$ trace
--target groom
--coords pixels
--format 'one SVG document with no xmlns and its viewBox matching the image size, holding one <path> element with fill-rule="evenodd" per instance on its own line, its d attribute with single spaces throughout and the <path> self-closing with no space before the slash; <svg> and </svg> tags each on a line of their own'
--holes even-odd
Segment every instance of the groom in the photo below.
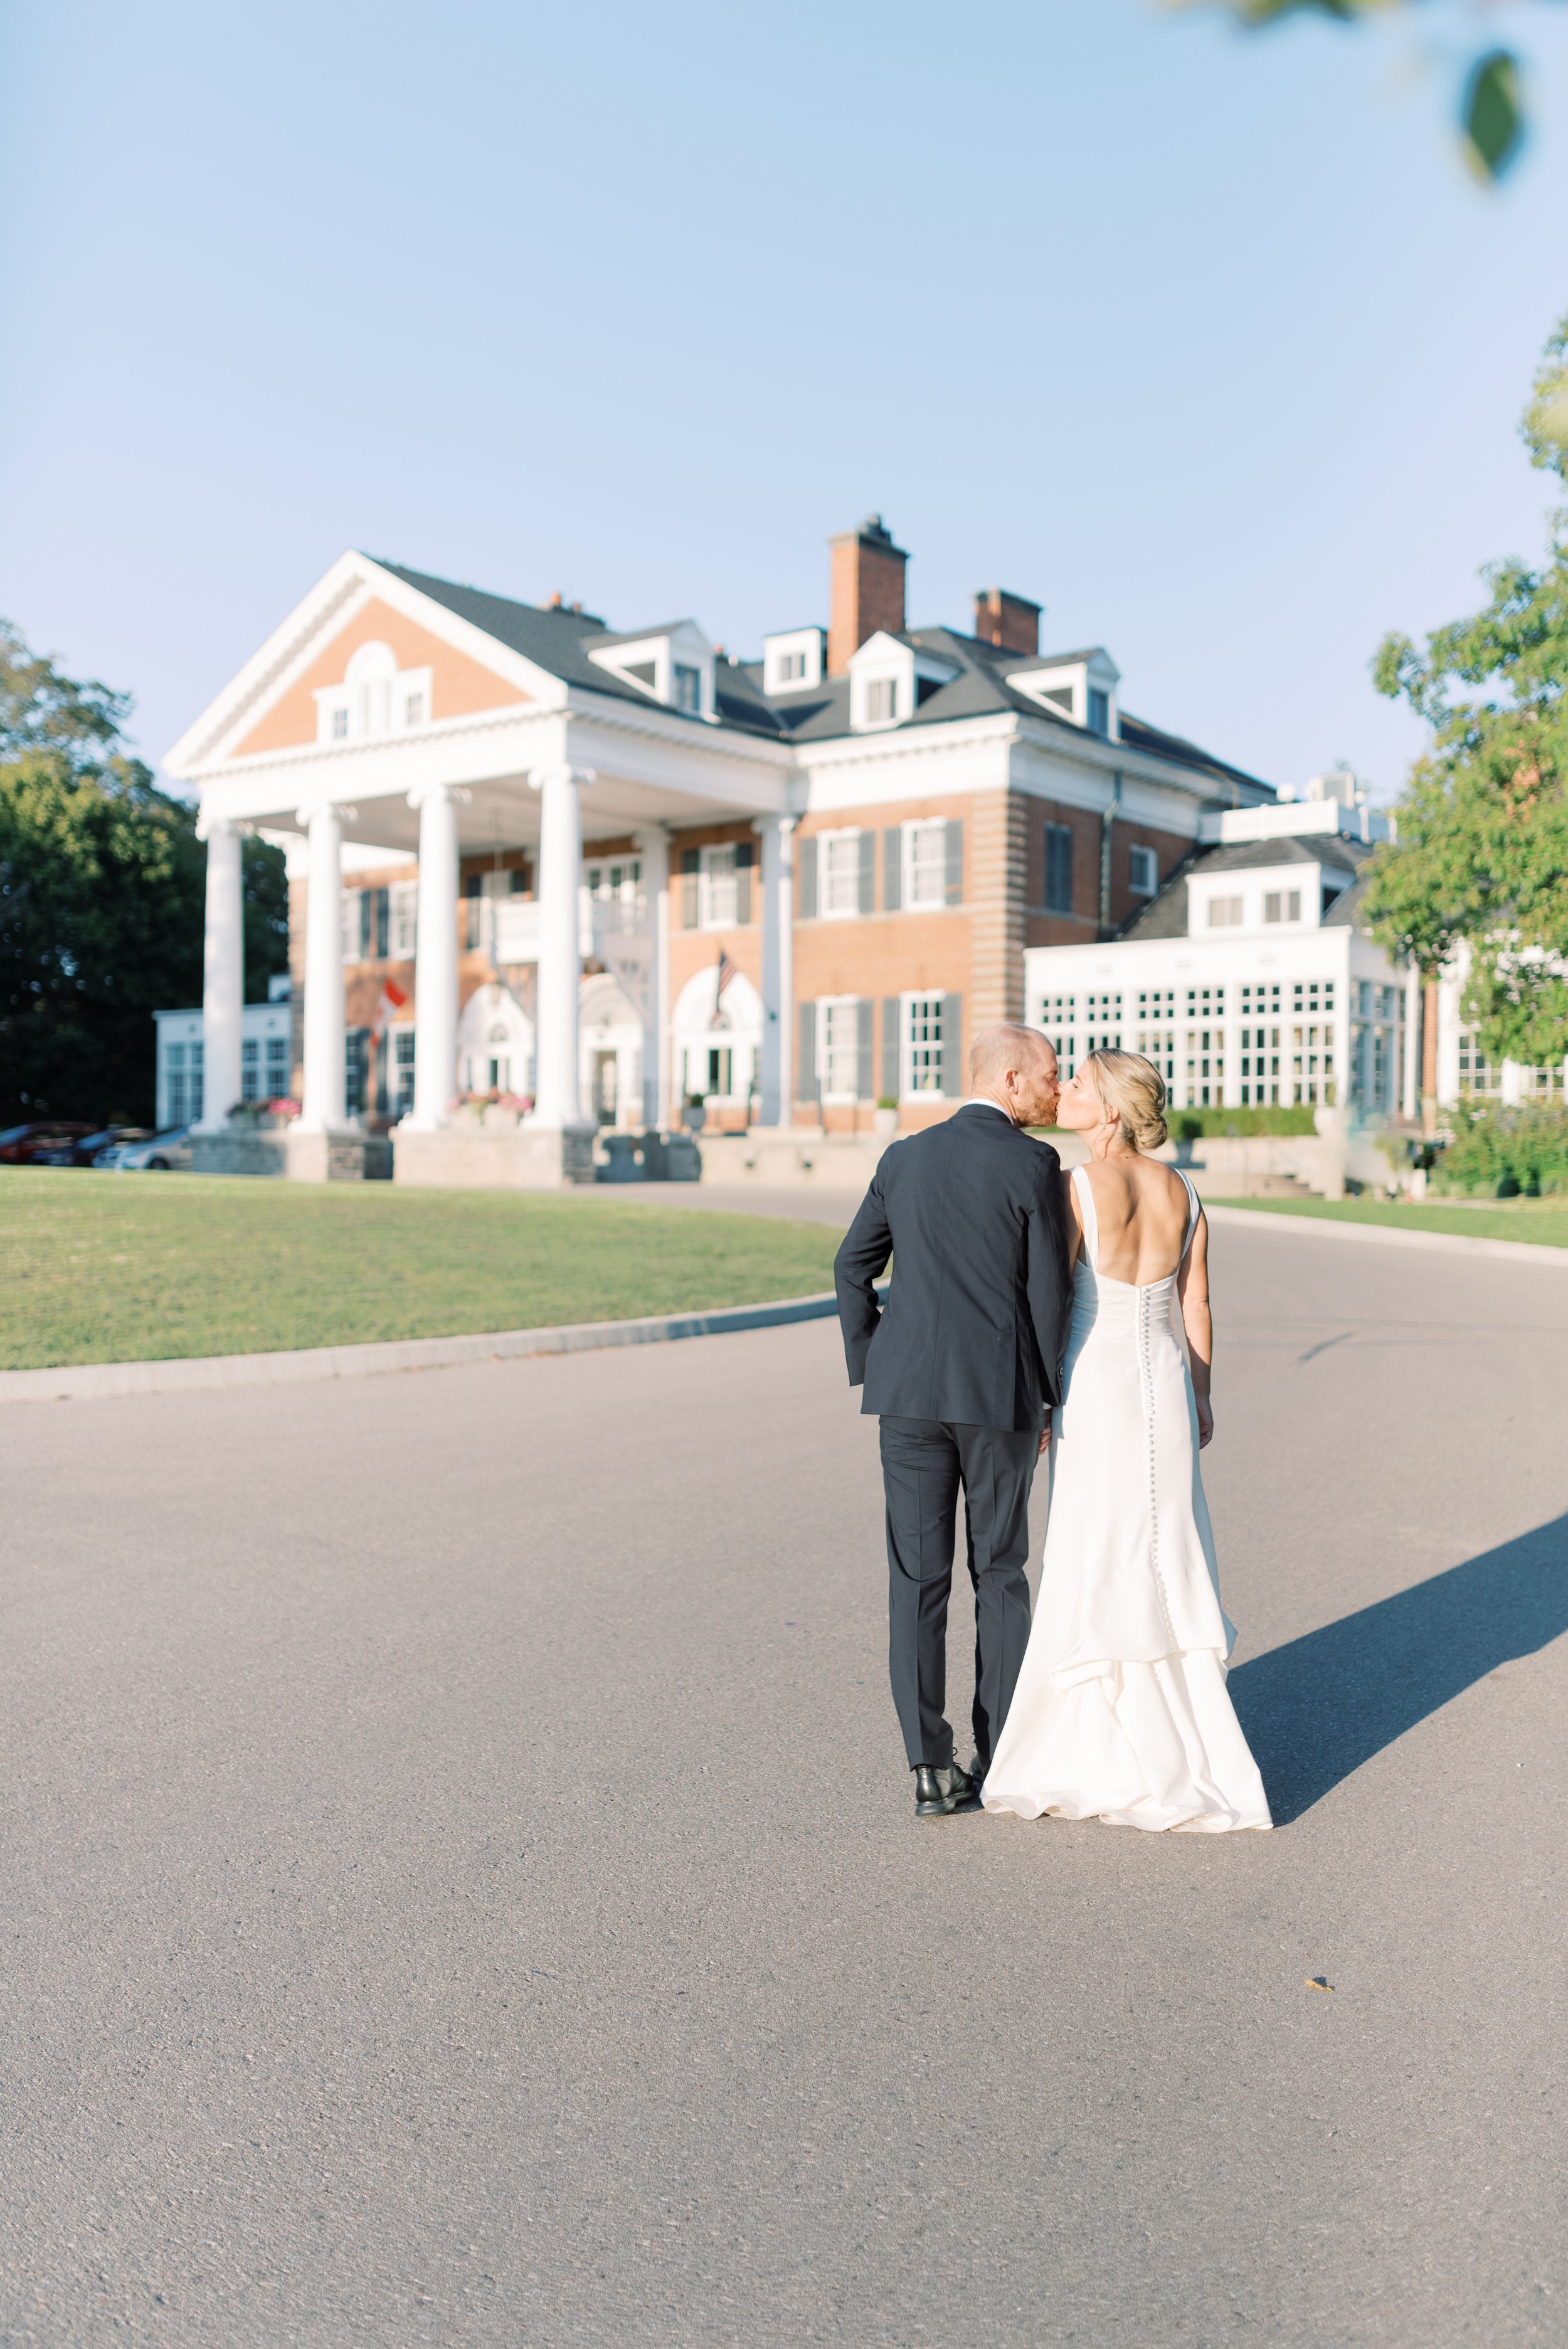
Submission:
<svg viewBox="0 0 1568 2349">
<path fill-rule="evenodd" d="M 893 1696 L 915 1782 L 917 1816 L 944 1816 L 975 1802 L 1010 1702 L 1030 1630 L 1026 1510 L 1035 1465 L 1049 1441 L 1049 1409 L 1061 1401 L 1061 1370 L 1070 1323 L 1070 1288 L 1059 1158 L 1022 1129 L 1054 1123 L 1059 1091 L 1056 1053 L 1047 1039 L 1027 1028 L 1002 1024 L 980 1033 L 970 1050 L 970 1099 L 952 1118 L 893 1143 L 884 1154 L 834 1265 L 851 1385 L 863 1385 L 862 1412 L 879 1414 L 890 1577 L 890 1657 Z M 976 1606 L 975 1759 L 969 1772 L 954 1765 L 953 1732 L 944 1716 L 946 1624 L 960 1485 L 965 1497 L 968 1564 Z M 873 1285 L 892 1255 L 894 1269 L 885 1309 L 879 1310 Z"/>
</svg>

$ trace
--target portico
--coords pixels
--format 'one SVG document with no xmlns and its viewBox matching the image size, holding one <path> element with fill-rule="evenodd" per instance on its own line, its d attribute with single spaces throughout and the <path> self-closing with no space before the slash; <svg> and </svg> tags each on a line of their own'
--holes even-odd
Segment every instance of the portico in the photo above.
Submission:
<svg viewBox="0 0 1568 2349">
<path fill-rule="evenodd" d="M 199 789 L 209 852 L 204 1015 L 219 1049 L 209 1051 L 205 1124 L 216 1133 L 237 1099 L 242 909 L 239 826 L 296 841 L 308 877 L 304 980 L 302 1136 L 335 1134 L 355 1122 L 347 1104 L 343 900 L 345 848 L 418 858 L 413 1106 L 398 1125 L 398 1179 L 440 1181 L 459 1092 L 460 867 L 465 858 L 522 859 L 532 890 L 490 905 L 488 936 L 496 976 L 532 980 L 536 1064 L 531 1105 L 509 1148 L 525 1183 L 592 1178 L 592 1132 L 580 1075 L 579 1010 L 584 961 L 608 971 L 642 1025 L 642 1120 L 667 1123 L 672 1085 L 668 959 L 670 838 L 684 826 L 735 823 L 775 827 L 785 812 L 790 761 L 783 747 L 735 736 L 698 710 L 626 705 L 593 683 L 562 677 L 364 556 L 347 555 L 169 757 L 171 771 Z M 584 885 L 597 843 L 634 843 L 637 884 L 609 897 Z M 561 667 L 582 667 L 583 616 L 531 614 Z M 763 896 L 763 960 L 778 979 L 789 957 L 771 930 L 789 912 L 776 878 Z M 676 649 L 700 659 L 700 640 L 687 624 Z M 770 1005 L 774 1035 L 789 1029 L 781 996 Z"/>
</svg>

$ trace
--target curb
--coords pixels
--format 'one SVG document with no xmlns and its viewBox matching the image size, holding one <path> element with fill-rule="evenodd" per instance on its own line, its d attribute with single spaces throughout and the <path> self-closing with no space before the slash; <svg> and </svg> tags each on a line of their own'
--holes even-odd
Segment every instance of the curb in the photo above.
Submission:
<svg viewBox="0 0 1568 2349">
<path fill-rule="evenodd" d="M 1412 1229 L 1405 1230 L 1359 1223 L 1209 1204 L 1204 1201 L 1204 1211 L 1211 1224 L 1233 1228 L 1262 1226 L 1357 1242 L 1366 1242 L 1532 1265 L 1551 1264 L 1561 1269 L 1568 1268 L 1568 1247 Z"/>
<path fill-rule="evenodd" d="M 830 1292 L 796 1299 L 620 1321 L 294 1350 L 0 1371 L 0 1402 L 107 1397 L 364 1377 L 407 1371 L 673 1341 L 691 1338 L 758 1330 L 832 1317 L 837 1311 L 836 1297 Z"/>
</svg>

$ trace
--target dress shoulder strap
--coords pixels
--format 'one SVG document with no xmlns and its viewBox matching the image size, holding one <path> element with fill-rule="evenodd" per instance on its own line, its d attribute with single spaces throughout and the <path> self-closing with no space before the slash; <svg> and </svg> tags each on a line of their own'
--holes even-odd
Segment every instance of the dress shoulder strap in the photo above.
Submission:
<svg viewBox="0 0 1568 2349">
<path fill-rule="evenodd" d="M 1184 1261 L 1195 1233 L 1197 1221 L 1202 1209 L 1202 1203 L 1191 1181 L 1183 1169 L 1178 1169 L 1189 1200 L 1186 1229 L 1179 1265 Z"/>
<path fill-rule="evenodd" d="M 1081 1164 L 1073 1170 L 1071 1180 L 1078 1199 L 1085 1237 L 1085 1259 L 1090 1271 L 1098 1271 L 1099 1242 L 1098 1218 L 1092 1188 L 1086 1167 Z"/>
</svg>

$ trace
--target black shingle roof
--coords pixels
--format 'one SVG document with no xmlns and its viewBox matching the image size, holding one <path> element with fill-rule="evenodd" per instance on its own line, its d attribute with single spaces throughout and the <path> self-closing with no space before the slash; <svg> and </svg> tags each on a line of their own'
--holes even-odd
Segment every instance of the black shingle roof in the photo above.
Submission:
<svg viewBox="0 0 1568 2349">
<path fill-rule="evenodd" d="M 529 605 L 376 558 L 391 574 L 562 681 L 645 706 L 649 696 L 590 658 L 588 650 L 665 632 L 667 627 L 609 632 L 601 618 L 562 607 Z M 898 730 L 1013 711 L 1079 738 L 1085 730 L 1010 684 L 1010 674 L 1086 658 L 1085 652 L 1023 657 L 943 626 L 908 631 L 899 641 L 952 665 L 956 674 L 936 688 Z M 803 741 L 844 736 L 850 732 L 849 678 L 825 678 L 818 689 L 795 688 L 771 698 L 762 691 L 762 663 L 720 659 L 716 671 L 716 705 L 723 722 L 777 739 Z M 1236 804 L 1242 789 L 1269 793 L 1273 788 L 1191 743 L 1121 712 L 1122 742 L 1211 780 L 1213 796 Z"/>
<path fill-rule="evenodd" d="M 1342 893 L 1324 919 L 1326 924 L 1352 924 L 1365 887 L 1355 876 L 1373 854 L 1368 844 L 1339 834 L 1322 834 L 1222 844 L 1194 850 L 1167 878 L 1157 895 L 1116 933 L 1120 941 L 1145 941 L 1182 937 L 1188 935 L 1187 880 L 1198 873 L 1208 874 L 1286 865 L 1320 865 L 1342 884 Z"/>
</svg>

